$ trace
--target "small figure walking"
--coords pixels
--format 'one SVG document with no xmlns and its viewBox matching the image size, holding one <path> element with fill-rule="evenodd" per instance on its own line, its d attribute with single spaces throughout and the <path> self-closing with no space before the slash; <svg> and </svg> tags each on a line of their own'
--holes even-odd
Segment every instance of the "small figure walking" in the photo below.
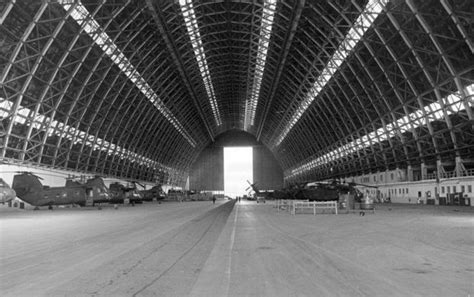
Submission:
<svg viewBox="0 0 474 297">
<path fill-rule="evenodd" d="M 213 200 L 213 204 L 215 204 L 216 200 L 216 197 L 214 195 L 212 199 Z"/>
</svg>

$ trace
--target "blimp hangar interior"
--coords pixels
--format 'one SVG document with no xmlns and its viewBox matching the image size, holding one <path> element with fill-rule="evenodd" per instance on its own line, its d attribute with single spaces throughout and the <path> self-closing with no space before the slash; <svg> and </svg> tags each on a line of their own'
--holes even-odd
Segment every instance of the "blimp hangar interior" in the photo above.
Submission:
<svg viewBox="0 0 474 297">
<path fill-rule="evenodd" d="M 471 202 L 474 197 L 474 6 L 470 0 L 340 0 L 336 1 L 294 0 L 143 1 L 1 0 L 0 9 L 0 175 L 5 198 L 13 187 L 22 207 L 1 206 L 1 293 L 6 296 L 30 295 L 287 296 L 369 296 L 394 295 L 466 296 L 474 293 L 473 286 L 472 217 Z M 136 206 L 111 204 L 95 212 L 62 205 L 58 193 L 37 190 L 55 209 L 34 211 L 21 197 L 27 186 L 12 183 L 17 174 L 40 175 L 54 187 L 64 186 L 64 179 L 49 176 L 82 176 L 215 193 L 200 201 L 179 198 L 145 202 Z M 284 195 L 265 200 L 228 200 L 224 192 L 223 148 L 227 146 L 253 146 L 253 188 Z M 317 187 L 323 184 L 341 187 L 355 186 L 372 202 L 369 209 L 350 209 L 343 202 L 328 210 L 328 201 L 308 201 L 311 214 L 298 215 L 295 193 L 284 189 L 297 185 Z M 39 260 L 48 252 L 55 260 L 52 264 Z M 302 198 L 311 189 L 299 189 Z"/>
</svg>

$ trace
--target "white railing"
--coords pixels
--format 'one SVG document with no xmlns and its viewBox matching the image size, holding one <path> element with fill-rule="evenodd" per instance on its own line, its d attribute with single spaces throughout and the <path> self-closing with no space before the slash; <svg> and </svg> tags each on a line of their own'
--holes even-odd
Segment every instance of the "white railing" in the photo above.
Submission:
<svg viewBox="0 0 474 297">
<path fill-rule="evenodd" d="M 293 204 L 296 202 L 307 202 L 310 200 L 298 200 L 282 199 L 278 199 L 280 200 L 276 200 L 276 205 L 278 213 L 280 210 L 291 211 L 292 211 L 293 207 Z"/>
<path fill-rule="evenodd" d="M 338 214 L 338 201 L 319 201 L 297 200 L 277 200 L 277 208 L 278 212 L 282 210 L 290 211 L 291 214 L 295 216 L 297 209 L 310 209 L 313 211 L 313 215 L 316 215 L 318 209 L 323 210 L 333 210 L 336 215 Z"/>
<path fill-rule="evenodd" d="M 294 203 L 293 204 L 292 214 L 296 216 L 296 210 L 299 209 L 312 209 L 313 211 L 313 215 L 316 215 L 318 209 L 324 210 L 329 209 L 329 210 L 334 209 L 335 214 L 337 215 L 338 213 L 338 205 L 337 201 L 323 201 L 319 202 L 315 201 L 299 201 Z"/>
</svg>

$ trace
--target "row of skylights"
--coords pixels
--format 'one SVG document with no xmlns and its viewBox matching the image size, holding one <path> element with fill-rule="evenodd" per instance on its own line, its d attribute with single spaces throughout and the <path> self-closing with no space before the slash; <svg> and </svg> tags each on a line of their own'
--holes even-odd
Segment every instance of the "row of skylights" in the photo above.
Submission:
<svg viewBox="0 0 474 297">
<path fill-rule="evenodd" d="M 169 172 L 175 170 L 170 167 L 164 165 L 149 158 L 145 157 L 90 134 L 58 121 L 52 119 L 44 115 L 39 114 L 35 114 L 33 110 L 20 106 L 17 113 L 13 118 L 14 124 L 31 125 L 35 130 L 45 131 L 50 138 L 53 135 L 67 139 L 74 142 L 74 144 L 81 144 L 83 143 L 94 150 L 100 150 L 105 152 L 109 155 L 116 155 L 120 157 L 120 159 L 128 159 L 129 161 L 150 167 L 160 169 Z M 7 118 L 12 112 L 13 114 L 14 103 L 6 99 L 0 98 L 0 120 Z"/>
<path fill-rule="evenodd" d="M 245 110 L 245 117 L 244 124 L 245 130 L 254 125 L 255 115 L 259 97 L 261 84 L 266 62 L 268 47 L 271 34 L 276 6 L 276 0 L 264 0 L 264 7 L 262 15 L 262 21 L 260 31 L 260 35 L 257 53 L 256 63 L 252 88 L 250 96 L 247 100 Z"/>
<path fill-rule="evenodd" d="M 159 111 L 194 148 L 197 144 L 185 130 L 183 126 L 166 106 L 137 70 L 126 57 L 88 12 L 86 8 L 82 5 L 80 1 L 72 0 L 59 0 L 63 8 L 67 11 L 72 8 L 70 15 L 84 30 L 92 39 L 109 57 L 120 69 L 128 78 L 150 101 Z"/>
<path fill-rule="evenodd" d="M 210 104 L 216 123 L 219 127 L 222 123 L 215 94 L 206 58 L 196 18 L 195 13 L 193 7 L 192 0 L 179 0 L 183 16 L 191 42 L 193 49 L 198 65 L 203 80 Z"/>
<path fill-rule="evenodd" d="M 410 132 L 421 126 L 426 126 L 428 122 L 444 119 L 444 112 L 440 103 L 436 102 L 426 106 L 422 110 L 418 110 L 401 118 L 396 121 L 374 131 L 341 147 L 322 156 L 314 159 L 292 170 L 289 176 L 284 178 L 290 178 L 308 171 L 316 167 L 324 165 L 354 153 L 362 149 L 389 139 L 394 137 L 399 133 Z M 442 99 L 447 115 L 454 114 L 466 109 L 461 94 L 457 93 L 453 93 Z M 467 98 L 474 96 L 474 83 L 464 89 Z M 467 99 L 467 106 L 473 106 L 472 99 Z"/>
<path fill-rule="evenodd" d="M 310 90 L 306 95 L 304 99 L 298 107 L 297 111 L 293 115 L 291 119 L 275 142 L 274 147 L 279 146 L 289 132 L 298 121 L 307 109 L 343 63 L 376 19 L 379 16 L 389 0 L 369 0 L 369 1 L 362 13 L 359 16 L 332 57 L 315 82 Z"/>
</svg>

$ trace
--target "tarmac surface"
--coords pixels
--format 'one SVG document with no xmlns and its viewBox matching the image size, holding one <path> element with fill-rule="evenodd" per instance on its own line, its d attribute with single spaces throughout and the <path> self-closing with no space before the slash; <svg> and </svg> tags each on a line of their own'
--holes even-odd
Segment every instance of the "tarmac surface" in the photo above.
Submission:
<svg viewBox="0 0 474 297">
<path fill-rule="evenodd" d="M 251 201 L 234 202 L 218 201 L 215 205 L 208 201 L 175 203 L 148 203 L 136 206 L 106 207 L 99 211 L 95 208 L 72 208 L 34 211 L 28 210 L 0 211 L 0 296 L 474 296 L 474 208 L 390 204 L 378 205 L 375 214 L 367 213 L 364 217 L 357 214 L 298 214 L 294 216 L 285 211 L 278 212 L 271 200 L 264 204 Z"/>
</svg>

